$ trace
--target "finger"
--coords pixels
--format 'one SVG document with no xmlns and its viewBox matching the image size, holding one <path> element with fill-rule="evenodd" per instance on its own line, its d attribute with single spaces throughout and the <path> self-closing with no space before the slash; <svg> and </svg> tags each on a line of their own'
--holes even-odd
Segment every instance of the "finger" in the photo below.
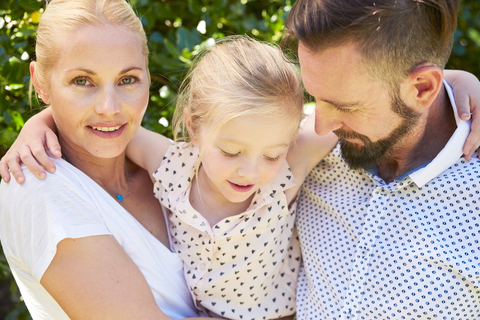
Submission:
<svg viewBox="0 0 480 320">
<path fill-rule="evenodd" d="M 469 161 L 473 153 L 479 148 L 480 144 L 480 129 L 474 129 L 476 130 L 471 130 L 471 131 L 464 145 L 463 150 L 464 155 L 466 160 Z M 480 125 L 480 122 L 479 124 L 476 125 Z M 473 129 L 473 124 L 472 127 Z"/>
<path fill-rule="evenodd" d="M 14 153 L 10 153 L 5 156 L 2 160 L 2 161 L 8 169 L 9 167 L 11 176 L 13 176 L 17 182 L 17 183 L 22 184 L 25 180 L 20 164 L 20 158 L 19 153 L 15 152 Z"/>
<path fill-rule="evenodd" d="M 468 95 L 466 94 L 459 94 L 455 96 L 455 101 L 460 119 L 465 121 L 469 119 L 470 119 L 471 113 L 470 99 Z"/>
<path fill-rule="evenodd" d="M 62 155 L 61 151 L 61 147 L 58 141 L 58 137 L 52 132 L 48 131 L 45 135 L 46 141 L 46 149 L 50 151 L 52 155 L 58 158 L 60 158 Z"/>
<path fill-rule="evenodd" d="M 36 160 L 35 172 L 32 170 L 34 173 L 38 171 L 38 166 L 42 167 L 41 172 L 45 173 L 44 169 L 51 173 L 55 172 L 56 168 L 53 162 L 46 152 L 44 148 L 39 144 L 31 144 L 35 146 L 29 146 L 28 150 L 21 154 L 21 160 L 31 169 L 29 165 L 25 161 L 24 156 L 27 157 L 32 154 Z M 33 166 L 33 161 L 32 164 Z"/>
<path fill-rule="evenodd" d="M 21 160 L 24 164 L 37 178 L 41 180 L 45 178 L 46 174 L 45 167 L 37 161 L 36 156 L 34 156 L 34 152 L 27 146 L 23 146 L 20 150 L 19 154 Z M 9 164 L 12 171 L 12 169 L 13 163 Z M 42 152 L 45 153 L 44 149 Z"/>
<path fill-rule="evenodd" d="M 10 173 L 7 165 L 5 161 L 4 163 L 4 158 L 2 158 L 2 160 L 0 162 L 0 176 L 3 178 L 1 179 L 7 183 L 10 181 Z"/>
</svg>

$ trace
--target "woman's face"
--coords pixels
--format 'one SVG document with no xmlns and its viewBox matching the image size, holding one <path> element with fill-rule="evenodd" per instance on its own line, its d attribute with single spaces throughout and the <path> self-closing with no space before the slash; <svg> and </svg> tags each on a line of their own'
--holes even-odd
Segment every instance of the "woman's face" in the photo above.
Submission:
<svg viewBox="0 0 480 320">
<path fill-rule="evenodd" d="M 140 39 L 132 32 L 121 27 L 112 25 L 93 26 L 89 25 L 71 33 L 59 34 L 55 40 L 56 50 L 59 54 L 53 67 L 46 71 L 46 85 L 42 99 L 51 106 L 63 151 L 70 149 L 101 158 L 111 158 L 121 154 L 140 126 L 149 98 L 149 75 Z"/>
</svg>

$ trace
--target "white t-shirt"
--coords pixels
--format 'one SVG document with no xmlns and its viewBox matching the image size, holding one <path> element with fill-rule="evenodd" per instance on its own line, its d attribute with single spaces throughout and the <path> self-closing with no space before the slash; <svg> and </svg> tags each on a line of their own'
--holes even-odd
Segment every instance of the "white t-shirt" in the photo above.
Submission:
<svg viewBox="0 0 480 320">
<path fill-rule="evenodd" d="M 26 179 L 24 185 L 19 185 L 13 180 L 9 184 L 0 183 L 0 237 L 5 255 L 28 308 L 34 319 L 69 319 L 65 313 L 39 282 L 55 255 L 57 243 L 66 238 L 77 238 L 98 235 L 113 235 L 139 268 L 145 277 L 161 310 L 173 319 L 198 316 L 192 303 L 190 294 L 183 277 L 182 262 L 177 254 L 173 253 L 153 236 L 115 200 L 97 184 L 86 175 L 62 159 L 52 159 L 57 167 L 56 174 L 49 174 L 45 180 L 38 180 L 28 169 L 24 168 Z"/>
</svg>

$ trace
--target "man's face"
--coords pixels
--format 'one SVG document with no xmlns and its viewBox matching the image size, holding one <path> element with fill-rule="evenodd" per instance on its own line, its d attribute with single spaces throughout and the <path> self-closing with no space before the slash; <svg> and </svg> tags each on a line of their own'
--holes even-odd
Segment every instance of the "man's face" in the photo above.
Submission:
<svg viewBox="0 0 480 320">
<path fill-rule="evenodd" d="M 362 68 L 360 56 L 353 45 L 346 45 L 314 53 L 300 43 L 298 51 L 303 81 L 306 89 L 316 100 L 315 130 L 320 136 L 332 131 L 340 138 L 342 155 L 346 162 L 353 168 L 367 168 L 377 164 L 384 157 L 401 144 L 418 122 L 419 114 L 405 105 L 398 94 L 390 95 L 386 87 L 379 81 L 372 80 Z"/>
</svg>

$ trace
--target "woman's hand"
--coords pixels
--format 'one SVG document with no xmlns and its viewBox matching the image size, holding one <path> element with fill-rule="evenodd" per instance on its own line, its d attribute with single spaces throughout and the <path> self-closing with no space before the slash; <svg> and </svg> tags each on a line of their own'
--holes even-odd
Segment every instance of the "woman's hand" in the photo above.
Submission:
<svg viewBox="0 0 480 320">
<path fill-rule="evenodd" d="M 23 162 L 38 179 L 44 179 L 46 175 L 45 169 L 52 174 L 56 169 L 46 152 L 47 149 L 55 157 L 61 157 L 61 150 L 55 131 L 55 126 L 51 112 L 49 107 L 27 121 L 16 140 L 4 156 L 0 161 L 0 174 L 5 182 L 10 182 L 10 172 L 18 183 L 22 184 L 25 179 L 20 165 Z"/>
<path fill-rule="evenodd" d="M 463 147 L 463 152 L 466 160 L 469 161 L 472 155 L 480 145 L 480 112 L 479 108 L 480 100 L 480 81 L 472 74 L 467 72 L 455 70 L 445 70 L 445 79 L 449 84 L 452 87 L 459 115 L 462 120 L 467 120 L 472 119 L 471 131 Z"/>
</svg>

